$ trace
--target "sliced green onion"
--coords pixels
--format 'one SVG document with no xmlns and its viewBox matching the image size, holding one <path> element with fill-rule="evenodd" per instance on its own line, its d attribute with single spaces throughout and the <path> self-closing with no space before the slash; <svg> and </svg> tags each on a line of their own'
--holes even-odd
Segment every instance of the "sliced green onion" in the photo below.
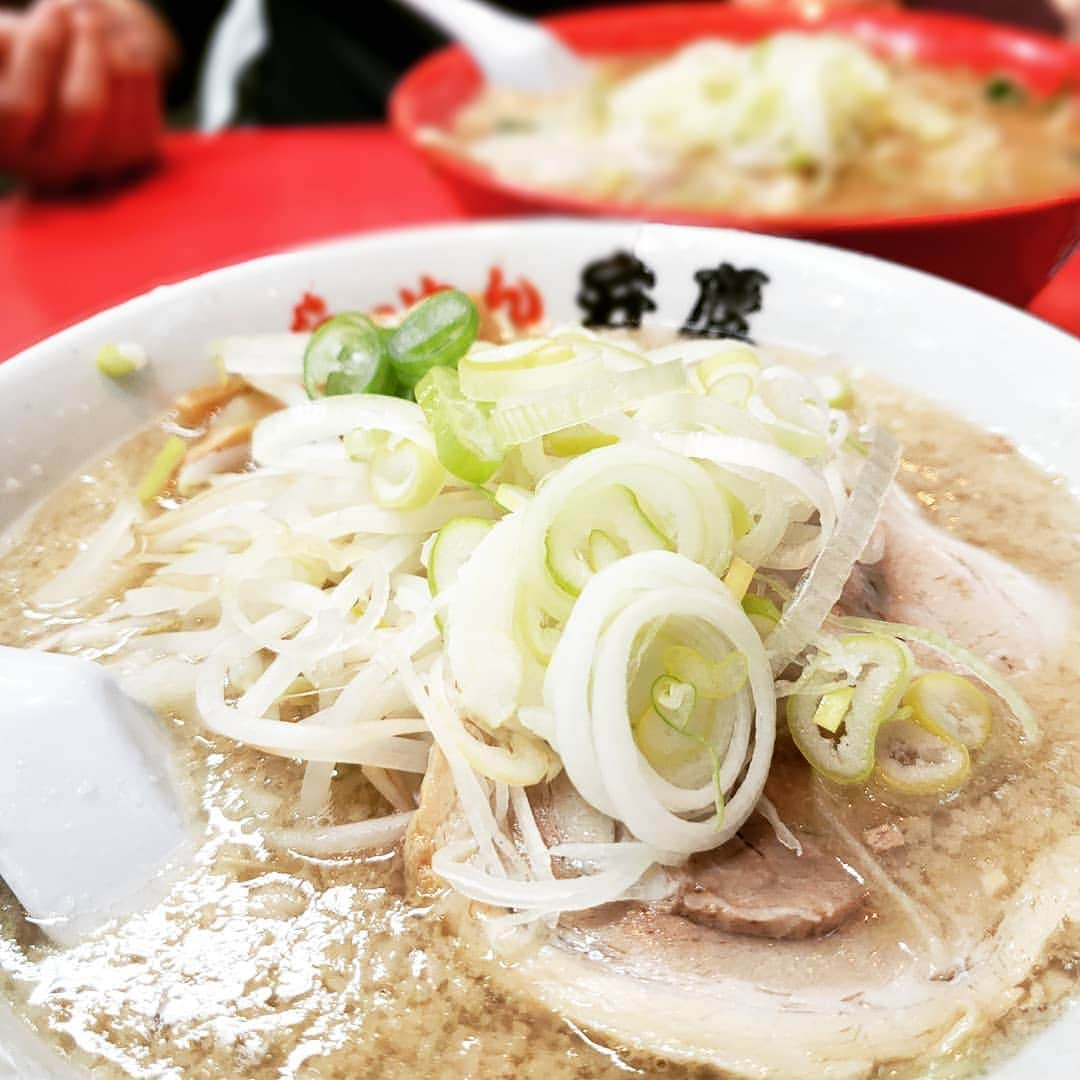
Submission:
<svg viewBox="0 0 1080 1080">
<path fill-rule="evenodd" d="M 521 509 L 531 501 L 533 493 L 526 488 L 516 484 L 506 483 L 501 483 L 496 487 L 493 497 L 495 504 L 510 512 Z"/>
<path fill-rule="evenodd" d="M 715 379 L 708 388 L 708 396 L 718 401 L 738 407 L 745 407 L 755 389 L 755 379 L 747 373 L 735 371 Z"/>
<path fill-rule="evenodd" d="M 523 338 L 501 345 L 479 342 L 464 356 L 459 364 L 459 374 L 464 384 L 467 370 L 490 372 L 515 372 L 562 365 L 574 357 L 575 351 L 572 345 L 552 339 L 536 338 Z"/>
<path fill-rule="evenodd" d="M 746 684 L 748 677 L 748 667 L 745 655 L 738 651 L 727 652 L 719 661 L 711 660 L 692 647 L 674 644 L 663 651 L 663 662 L 665 673 L 682 682 L 693 686 L 700 697 L 708 699 L 722 699 L 737 693 Z"/>
<path fill-rule="evenodd" d="M 455 476 L 474 484 L 481 484 L 490 479 L 502 462 L 503 452 L 496 439 L 486 415 L 480 407 L 461 393 L 457 373 L 452 368 L 436 366 L 427 371 L 416 386 L 416 399 L 423 411 L 434 436 L 439 460 Z"/>
<path fill-rule="evenodd" d="M 472 768 L 482 775 L 514 787 L 528 787 L 553 777 L 559 771 L 558 758 L 543 741 L 526 732 L 511 730 L 497 733 L 494 737 L 497 741 L 493 743 L 486 742 L 461 727 L 457 745 Z"/>
<path fill-rule="evenodd" d="M 543 446 L 545 453 L 557 457 L 574 457 L 600 447 L 615 444 L 618 440 L 616 436 L 603 432 L 587 424 L 578 424 L 543 436 Z"/>
<path fill-rule="evenodd" d="M 304 350 L 303 373 L 305 390 L 310 398 L 358 393 L 393 394 L 397 387 L 379 328 L 365 315 L 355 312 L 345 312 L 331 318 L 313 333 Z"/>
<path fill-rule="evenodd" d="M 376 450 L 385 447 L 392 434 L 387 430 L 371 428 L 357 428 L 343 436 L 343 444 L 347 454 L 350 459 L 357 462 L 369 462 Z"/>
<path fill-rule="evenodd" d="M 600 529 L 596 529 L 589 533 L 585 561 L 595 574 L 618 559 L 625 557 L 631 553 L 629 546 L 620 538 Z"/>
<path fill-rule="evenodd" d="M 840 639 L 843 663 L 858 669 L 854 696 L 842 719 L 842 729 L 836 737 L 824 734 L 816 719 L 822 695 L 811 693 L 794 694 L 787 699 L 787 719 L 793 741 L 816 772 L 838 783 L 862 783 L 868 779 L 874 767 L 877 732 L 882 723 L 894 713 L 908 684 L 913 661 L 907 649 L 894 638 L 876 634 L 848 635 Z"/>
<path fill-rule="evenodd" d="M 779 673 L 817 634 L 837 602 L 857 560 L 869 541 L 900 460 L 900 447 L 897 441 L 885 431 L 879 430 L 875 434 L 871 455 L 861 468 L 850 496 L 837 522 L 836 531 L 800 582 L 792 599 L 786 606 L 776 630 L 767 643 L 775 673 Z M 822 529 L 827 528 L 822 516 Z"/>
<path fill-rule="evenodd" d="M 828 445 L 826 438 L 819 434 L 782 424 L 770 424 L 769 429 L 777 446 L 800 458 L 812 460 L 820 457 L 826 452 Z"/>
<path fill-rule="evenodd" d="M 494 523 L 486 519 L 466 516 L 452 519 L 437 532 L 428 560 L 428 582 L 432 597 L 454 584 L 462 567 L 482 540 L 490 531 Z"/>
<path fill-rule="evenodd" d="M 779 607 L 769 597 L 754 595 L 745 595 L 741 601 L 743 609 L 752 620 L 756 617 L 767 619 L 774 624 L 779 621 L 781 614 Z"/>
<path fill-rule="evenodd" d="M 472 299 L 458 290 L 450 289 L 438 292 L 424 300 L 410 311 L 402 322 L 389 336 L 388 349 L 394 373 L 403 387 L 412 388 L 431 369 L 437 367 L 455 367 L 475 340 L 479 323 L 478 311 Z"/>
<path fill-rule="evenodd" d="M 736 556 L 732 560 L 727 572 L 723 579 L 724 583 L 731 591 L 737 600 L 741 601 L 753 579 L 756 567 Z"/>
<path fill-rule="evenodd" d="M 696 382 L 706 394 L 727 400 L 732 386 L 747 387 L 746 399 L 753 391 L 761 366 L 756 354 L 750 349 L 742 346 L 728 349 L 715 355 L 704 358 L 693 369 Z M 727 389 L 722 389 L 720 385 L 729 380 L 734 380 Z M 731 401 L 735 404 L 745 404 L 745 398 L 741 401 Z"/>
<path fill-rule="evenodd" d="M 145 367 L 148 361 L 145 350 L 139 345 L 132 343 L 106 343 L 99 348 L 95 356 L 96 367 L 109 378 L 121 378 Z"/>
<path fill-rule="evenodd" d="M 914 680 L 903 698 L 904 704 L 912 709 L 916 721 L 923 727 L 936 734 L 962 744 L 970 750 L 981 748 L 989 738 L 991 731 L 991 706 L 985 695 L 969 681 L 955 674 L 940 671 L 928 673 Z"/>
<path fill-rule="evenodd" d="M 870 444 L 865 443 L 856 434 L 849 434 L 843 443 L 845 450 L 865 458 L 870 455 L 871 448 Z"/>
<path fill-rule="evenodd" d="M 721 492 L 728 507 L 731 515 L 733 536 L 736 541 L 740 539 L 750 531 L 754 524 L 754 520 L 741 500 L 726 488 L 722 488 Z"/>
<path fill-rule="evenodd" d="M 321 588 L 330 577 L 330 568 L 327 562 L 323 559 L 302 554 L 296 554 L 292 556 L 292 561 L 297 568 L 299 578 L 311 585 Z"/>
<path fill-rule="evenodd" d="M 491 419 L 499 438 L 505 445 L 515 445 L 596 419 L 617 411 L 631 408 L 656 395 L 685 389 L 686 379 L 682 363 L 678 360 L 621 372 L 603 374 L 576 389 L 550 391 L 522 404 L 496 410 Z"/>
<path fill-rule="evenodd" d="M 1023 87 L 1011 77 L 999 74 L 992 77 L 987 81 L 985 88 L 985 96 L 987 100 L 996 103 L 1021 103 L 1026 100 L 1027 94 Z"/>
<path fill-rule="evenodd" d="M 581 345 L 569 335 L 551 339 L 526 339 L 495 346 L 478 341 L 459 362 L 458 367 L 463 394 L 474 400 L 492 402 L 547 392 L 557 388 L 578 385 L 599 374 L 603 368 L 599 350 L 589 343 Z"/>
<path fill-rule="evenodd" d="M 851 381 L 845 374 L 838 372 L 827 372 L 815 375 L 814 380 L 830 408 L 847 409 L 854 403 L 854 391 Z"/>
<path fill-rule="evenodd" d="M 837 733 L 849 710 L 855 693 L 855 687 L 846 686 L 823 693 L 814 715 L 813 720 L 818 727 L 832 734 Z"/>
<path fill-rule="evenodd" d="M 668 674 L 664 674 L 655 679 L 651 688 L 651 701 L 654 708 L 664 722 L 684 733 L 693 716 L 696 707 L 697 693 L 695 687 Z"/>
<path fill-rule="evenodd" d="M 597 568 L 592 561 L 594 557 L 603 565 L 632 552 L 673 548 L 671 542 L 657 527 L 632 490 L 622 484 L 611 484 L 596 488 L 586 488 L 555 517 L 545 535 L 546 568 L 556 585 L 571 596 L 576 596 Z"/>
<path fill-rule="evenodd" d="M 351 460 L 368 463 L 372 496 L 377 504 L 388 509 L 414 509 L 427 504 L 441 490 L 447 479 L 446 471 L 430 451 L 408 438 L 378 428 L 357 428 L 343 436 L 344 447 Z"/>
<path fill-rule="evenodd" d="M 910 718 L 895 716 L 889 718 L 878 733 L 875 756 L 876 774 L 889 786 L 905 794 L 944 794 L 962 787 L 970 775 L 970 760 L 967 748 L 962 744 L 930 730 Z"/>
<path fill-rule="evenodd" d="M 169 437 L 156 456 L 136 488 L 136 495 L 141 502 L 149 502 L 162 493 L 168 486 L 173 476 L 179 467 L 186 453 L 187 445 L 183 439 L 174 435 Z"/>
<path fill-rule="evenodd" d="M 725 803 L 720 775 L 722 762 L 708 739 L 695 728 L 697 699 L 698 695 L 695 687 L 669 675 L 661 675 L 653 682 L 650 693 L 651 705 L 633 725 L 634 738 L 638 747 L 651 764 L 657 769 L 674 769 L 704 754 L 709 756 L 714 794 L 716 828 L 721 828 L 724 819 Z"/>
<path fill-rule="evenodd" d="M 1000 698 L 1014 714 L 1028 740 L 1034 743 L 1039 741 L 1041 734 L 1038 722 L 1032 709 L 1006 678 L 984 659 L 973 652 L 953 642 L 944 635 L 916 626 L 855 617 L 841 617 L 836 620 L 841 625 L 852 630 L 891 635 L 900 639 L 919 642 L 949 657 L 966 669 Z"/>
<path fill-rule="evenodd" d="M 415 509 L 428 503 L 440 492 L 447 479 L 447 472 L 433 454 L 409 439 L 394 437 L 374 450 L 369 461 L 371 492 L 377 504 L 388 509 Z"/>
<path fill-rule="evenodd" d="M 517 639 L 537 662 L 544 666 L 550 661 L 562 633 L 562 623 L 539 603 L 533 590 L 526 585 L 520 588 L 516 599 L 514 615 L 514 629 Z"/>
<path fill-rule="evenodd" d="M 653 767 L 662 770 L 675 769 L 695 759 L 703 752 L 702 741 L 693 731 L 683 730 L 650 705 L 632 725 L 635 742 L 638 748 Z"/>
</svg>

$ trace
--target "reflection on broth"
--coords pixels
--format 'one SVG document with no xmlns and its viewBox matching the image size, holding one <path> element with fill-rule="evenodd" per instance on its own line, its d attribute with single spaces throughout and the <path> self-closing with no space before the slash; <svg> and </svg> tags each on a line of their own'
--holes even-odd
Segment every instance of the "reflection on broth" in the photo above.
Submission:
<svg viewBox="0 0 1080 1080">
<path fill-rule="evenodd" d="M 1034 617 L 1046 639 L 1001 625 L 978 641 L 1032 708 L 1043 738 L 1026 741 L 1004 700 L 988 691 L 989 733 L 964 748 L 968 774 L 933 773 L 922 789 L 904 790 L 874 774 L 851 784 L 825 780 L 814 753 L 780 729 L 761 804 L 717 854 L 700 844 L 689 862 L 671 854 L 586 910 L 550 910 L 510 925 L 505 908 L 447 889 L 432 856 L 469 836 L 452 742 L 449 763 L 436 751 L 423 783 L 409 771 L 338 763 L 333 782 L 315 765 L 241 745 L 208 729 L 182 678 L 159 693 L 179 768 L 205 823 L 200 852 L 163 901 L 64 950 L 52 945 L 7 892 L 0 892 L 0 988 L 18 1013 L 74 1062 L 103 1076 L 567 1076 L 666 1075 L 891 1076 L 976 1073 L 1050 1016 L 1075 988 L 1080 898 L 1080 717 L 1074 700 L 1079 659 L 1070 608 L 1080 596 L 1080 508 L 1059 480 L 1041 473 L 1010 444 L 877 379 L 857 379 L 852 416 L 891 431 L 905 448 L 897 479 L 926 521 L 1014 566 L 1041 605 Z M 141 634 L 116 605 L 126 589 L 194 587 L 177 560 L 213 545 L 165 507 L 197 506 L 206 477 L 162 498 L 108 591 L 73 608 L 42 605 L 34 598 L 145 473 L 173 428 L 157 425 L 54 494 L 0 563 L 0 643 L 88 652 L 114 665 L 146 693 L 146 670 L 169 650 L 132 650 L 132 641 L 214 628 L 213 605 L 161 619 Z M 561 744 L 565 770 L 522 785 L 483 782 L 510 845 L 556 848 L 551 872 L 512 881 L 571 888 L 597 881 L 580 850 L 559 856 L 559 843 L 633 844 L 628 828 L 590 804 Z M 749 699 L 744 676 L 700 659 L 712 639 L 686 615 L 638 646 L 635 670 L 653 682 L 639 706 L 633 679 L 626 693 L 635 716 L 684 708 L 690 684 L 699 702 Z M 633 474 L 637 502 L 594 488 L 594 513 L 608 516 L 587 529 L 581 599 L 623 559 L 641 559 L 654 542 L 639 513 L 674 547 L 690 543 L 651 504 L 662 497 Z M 656 770 L 684 787 L 704 783 L 706 800 L 681 819 L 719 830 L 708 755 L 728 756 L 738 733 L 722 737 L 723 706 L 710 726 L 692 709 L 680 730 L 701 732 L 685 745 L 635 719 L 636 746 Z M 873 539 L 841 604 L 847 614 L 890 619 L 920 598 L 894 578 L 903 544 Z M 302 679 L 287 679 L 266 722 L 300 730 L 364 664 L 348 659 L 329 672 L 309 664 Z M 759 569 L 779 556 L 763 556 L 742 589 L 779 609 L 814 554 L 798 554 L 822 527 L 823 514 L 802 508 L 785 533 L 787 568 Z M 794 352 L 718 344 L 722 363 L 701 362 L 695 398 L 760 359 L 799 378 L 818 369 Z M 405 843 L 308 856 L 297 849 L 333 849 L 336 827 L 397 813 L 421 800 Z M 949 633 L 966 634 L 957 614 L 968 603 L 1008 604 L 1023 598 L 976 561 L 969 577 L 947 583 Z M 505 483 L 488 518 L 524 512 L 540 498 L 525 455 L 500 466 Z M 542 444 L 551 475 L 613 444 L 601 426 Z M 348 433 L 353 458 L 335 457 L 327 488 L 355 469 L 391 468 L 378 454 L 412 450 Z M 309 547 L 290 579 L 327 593 L 345 579 L 329 548 Z M 406 584 L 378 629 L 408 625 L 403 608 L 428 604 L 423 568 L 410 552 L 400 563 L 425 589 Z M 832 451 L 807 446 L 807 417 L 774 437 L 790 457 L 813 464 Z M 228 708 L 269 670 L 272 652 L 255 650 L 249 669 L 229 671 Z M 912 671 L 967 672 L 963 664 L 911 640 Z M 199 419 L 211 436 L 246 410 L 218 399 Z M 640 401 L 632 422 L 675 432 L 674 413 Z M 752 765 L 748 749 L 739 776 L 722 783 L 729 816 Z M 479 881 L 472 847 L 440 865 Z M 780 693 L 811 666 L 803 649 L 798 664 L 778 672 Z M 725 410 L 751 409 L 731 382 L 718 395 Z M 235 556 L 247 542 L 223 525 L 216 542 Z M 896 768 L 910 782 L 920 754 L 904 751 Z M 284 462 L 287 451 L 256 436 L 256 451 Z M 765 636 L 772 630 L 764 603 L 747 605 Z M 382 715 L 411 716 L 407 700 L 390 699 Z M 484 745 L 510 753 L 519 744 L 490 735 Z M 849 703 L 837 731 L 855 727 L 857 705 Z M 177 569 L 162 571 L 171 528 Z M 256 621 L 268 611 L 247 597 L 244 613 Z M 661 655 L 668 683 L 650 675 Z M 372 593 L 347 618 L 361 620 Z M 439 616 L 454 626 L 453 600 Z M 632 351 L 646 339 L 619 338 Z"/>
</svg>

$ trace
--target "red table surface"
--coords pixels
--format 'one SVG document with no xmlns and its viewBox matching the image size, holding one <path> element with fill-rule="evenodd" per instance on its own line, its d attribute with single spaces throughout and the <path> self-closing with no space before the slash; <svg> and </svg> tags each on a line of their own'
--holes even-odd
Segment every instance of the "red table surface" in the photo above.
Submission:
<svg viewBox="0 0 1080 1080">
<path fill-rule="evenodd" d="M 17 194 L 0 199 L 0 357 L 5 357 L 82 318 L 153 287 L 240 260 L 326 238 L 378 228 L 463 219 L 468 214 L 414 153 L 380 125 L 291 129 L 240 130 L 212 136 L 176 132 L 167 139 L 162 167 L 136 183 L 88 198 L 33 200 Z M 1080 335 L 1080 257 L 1078 253 L 1032 306 L 1035 312 Z"/>
</svg>

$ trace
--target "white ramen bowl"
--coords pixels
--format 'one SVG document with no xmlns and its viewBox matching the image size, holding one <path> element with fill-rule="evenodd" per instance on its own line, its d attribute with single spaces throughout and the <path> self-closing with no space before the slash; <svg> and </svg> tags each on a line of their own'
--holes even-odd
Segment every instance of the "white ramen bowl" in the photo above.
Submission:
<svg viewBox="0 0 1080 1080">
<path fill-rule="evenodd" d="M 218 335 L 288 329 L 294 304 L 309 290 L 325 300 L 330 311 L 401 303 L 399 289 L 418 289 L 422 276 L 482 292 L 495 265 L 512 288 L 523 275 L 535 286 L 553 323 L 582 317 L 576 301 L 584 266 L 620 250 L 631 252 L 653 272 L 645 290 L 655 304 L 644 323 L 683 324 L 699 298 L 694 273 L 724 264 L 765 273 L 760 310 L 753 312 L 753 283 L 729 314 L 746 318 L 754 339 L 826 353 L 932 398 L 979 425 L 1006 433 L 1031 457 L 1080 488 L 1080 342 L 1021 312 L 956 285 L 871 258 L 803 242 L 731 231 L 637 224 L 544 219 L 422 229 L 370 235 L 242 264 L 155 291 L 85 321 L 35 346 L 0 367 L 0 531 L 14 525 L 44 494 L 159 415 L 181 391 L 215 376 L 205 343 Z M 1027 1077 L 1062 1080 L 1080 1075 L 1080 1009 L 1073 1007 L 992 1073 L 999 1080 Z M 79 1076 L 0 1003 L 0 1077 L 66 1077 Z M 137 341 L 152 359 L 148 368 L 129 380 L 109 381 L 92 362 L 97 346 L 108 341 Z"/>
</svg>

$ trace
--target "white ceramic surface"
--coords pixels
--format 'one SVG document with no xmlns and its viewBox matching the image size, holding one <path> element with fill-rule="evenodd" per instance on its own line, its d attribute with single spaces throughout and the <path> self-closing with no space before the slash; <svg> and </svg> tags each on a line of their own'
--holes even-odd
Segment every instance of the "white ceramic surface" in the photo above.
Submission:
<svg viewBox="0 0 1080 1080">
<path fill-rule="evenodd" d="M 424 17 L 468 50 L 488 83 L 514 90 L 538 92 L 555 92 L 585 80 L 587 73 L 586 65 L 549 30 L 530 20 L 509 14 L 481 0 L 399 0 L 402 4 Z"/>
<path fill-rule="evenodd" d="M 583 265 L 619 250 L 631 250 L 654 271 L 656 310 L 646 321 L 681 324 L 698 296 L 693 272 L 725 262 L 768 273 L 761 311 L 750 317 L 754 338 L 827 352 L 931 396 L 978 424 L 1007 433 L 1031 455 L 1080 488 L 1080 342 L 1007 306 L 931 277 L 862 256 L 800 242 L 720 230 L 544 219 L 377 234 L 251 262 L 156 291 L 84 322 L 32 348 L 0 367 L 0 530 L 12 524 L 45 493 L 158 414 L 178 392 L 213 376 L 204 342 L 221 334 L 287 329 L 292 306 L 306 289 L 316 290 L 334 311 L 396 301 L 399 287 L 415 288 L 423 272 L 470 290 L 483 289 L 491 265 L 500 265 L 511 284 L 522 273 L 540 288 L 553 321 L 577 318 L 576 296 Z M 997 1080 L 1071 1080 L 1080 1074 L 1080 1012 L 1074 1008 L 993 1073 Z M 36 1053 L 33 1038 L 0 1007 L 0 1074 L 29 1078 L 67 1074 L 28 1056 Z M 129 382 L 112 382 L 98 373 L 91 359 L 99 343 L 120 340 L 139 341 L 151 356 L 151 366 Z"/>
<path fill-rule="evenodd" d="M 69 946 L 103 924 L 161 898 L 167 892 L 170 866 L 191 857 L 190 819 L 169 768 L 169 747 L 151 710 L 127 697 L 106 667 L 85 659 L 0 646 L 0 700 L 10 705 L 0 713 L 0 876 L 46 934 L 60 945 Z"/>
</svg>

